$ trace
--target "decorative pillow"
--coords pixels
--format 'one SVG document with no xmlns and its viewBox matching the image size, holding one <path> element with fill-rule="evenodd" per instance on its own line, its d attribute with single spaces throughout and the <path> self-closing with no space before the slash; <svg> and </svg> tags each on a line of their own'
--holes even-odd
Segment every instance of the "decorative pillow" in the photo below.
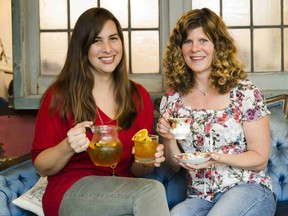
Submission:
<svg viewBox="0 0 288 216">
<path fill-rule="evenodd" d="M 13 200 L 12 203 L 21 208 L 29 211 L 34 213 L 39 216 L 44 216 L 43 210 L 42 207 L 42 197 L 44 193 L 48 182 L 47 181 L 47 177 L 40 177 L 40 178 L 36 184 L 30 189 L 22 195 L 16 199 Z"/>
</svg>

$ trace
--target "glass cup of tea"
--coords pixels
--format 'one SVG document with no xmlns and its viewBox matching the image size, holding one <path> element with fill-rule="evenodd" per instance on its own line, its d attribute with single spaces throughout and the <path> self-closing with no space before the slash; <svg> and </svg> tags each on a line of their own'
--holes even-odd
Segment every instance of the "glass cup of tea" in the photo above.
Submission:
<svg viewBox="0 0 288 216">
<path fill-rule="evenodd" d="M 87 150 L 89 156 L 92 161 L 96 166 L 109 167 L 115 167 L 120 160 L 121 156 L 122 156 L 123 146 L 118 137 L 118 132 L 120 128 L 119 126 L 113 125 L 102 125 L 98 126 L 93 126 L 90 128 L 90 132 L 94 134 L 90 142 L 90 144 Z"/>
<path fill-rule="evenodd" d="M 155 161 L 155 154 L 157 151 L 158 144 L 159 140 L 159 137 L 156 135 L 148 135 L 146 138 L 140 141 L 141 140 L 134 140 L 135 154 L 135 161 L 139 163 L 148 164 L 154 163 Z"/>
<path fill-rule="evenodd" d="M 168 119 L 168 121 L 170 125 L 171 126 L 170 131 L 173 135 L 175 139 L 177 139 L 181 140 L 186 138 L 191 132 L 190 125 L 190 121 L 191 123 L 192 118 L 172 118 L 172 117 Z"/>
</svg>

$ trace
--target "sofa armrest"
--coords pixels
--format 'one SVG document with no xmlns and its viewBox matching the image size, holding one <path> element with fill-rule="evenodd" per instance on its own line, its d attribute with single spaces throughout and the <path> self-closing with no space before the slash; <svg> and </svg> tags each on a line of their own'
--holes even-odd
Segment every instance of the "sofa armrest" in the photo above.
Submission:
<svg viewBox="0 0 288 216">
<path fill-rule="evenodd" d="M 31 154 L 29 153 L 22 156 L 13 158 L 14 159 L 7 159 L 6 161 L 6 158 L 0 158 L 1 163 L 0 164 L 0 175 L 7 172 L 12 169 L 14 169 L 18 166 L 21 166 L 22 163 L 27 161 L 31 160 Z"/>
<path fill-rule="evenodd" d="M 282 109 L 284 114 L 285 119 L 288 119 L 288 94 L 283 94 L 275 96 L 274 96 L 266 99 L 266 102 L 269 108 L 269 106 L 271 107 L 276 106 L 280 104 L 281 107 L 282 105 Z"/>
</svg>

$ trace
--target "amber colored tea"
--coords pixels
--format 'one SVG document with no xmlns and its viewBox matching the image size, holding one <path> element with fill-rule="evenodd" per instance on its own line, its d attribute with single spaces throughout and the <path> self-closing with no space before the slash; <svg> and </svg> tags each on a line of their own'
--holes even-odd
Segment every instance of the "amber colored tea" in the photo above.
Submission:
<svg viewBox="0 0 288 216">
<path fill-rule="evenodd" d="M 93 163 L 97 166 L 101 166 L 108 167 L 116 165 L 120 160 L 122 153 L 122 145 L 118 142 L 104 142 L 102 141 L 98 142 L 94 142 L 92 141 L 89 146 L 87 150 L 90 157 Z"/>
<path fill-rule="evenodd" d="M 134 141 L 135 153 L 135 161 L 139 163 L 154 163 L 155 161 L 155 154 L 157 150 L 156 150 L 158 146 L 158 136 L 156 135 L 149 135 L 149 138 L 151 139 L 146 139 L 142 141 Z"/>
</svg>

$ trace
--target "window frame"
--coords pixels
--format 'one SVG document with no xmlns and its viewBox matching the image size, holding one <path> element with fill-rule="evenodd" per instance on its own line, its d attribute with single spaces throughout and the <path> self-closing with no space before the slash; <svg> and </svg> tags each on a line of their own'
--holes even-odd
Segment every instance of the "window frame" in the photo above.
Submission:
<svg viewBox="0 0 288 216">
<path fill-rule="evenodd" d="M 253 46 L 254 38 L 252 38 L 250 51 L 251 49 L 251 71 L 247 72 L 249 78 L 258 88 L 262 90 L 266 97 L 271 97 L 279 94 L 283 94 L 287 93 L 288 87 L 288 71 L 284 71 L 284 63 L 285 59 L 284 52 L 284 30 L 287 26 L 282 23 L 279 25 L 262 25 L 260 26 L 252 24 L 252 26 L 228 26 L 227 24 L 228 29 L 249 29 L 253 35 L 254 29 L 271 28 L 275 28 L 280 29 L 283 40 L 281 43 L 281 54 L 283 59 L 284 59 L 281 63 L 281 71 L 267 71 L 263 72 L 259 71 L 254 71 L 254 64 L 253 66 L 254 58 L 254 53 Z M 224 0 L 218 0 L 220 5 L 220 16 L 222 16 L 223 10 L 222 6 Z M 253 13 L 253 0 L 250 0 L 250 13 Z M 285 0 L 279 0 L 281 5 L 281 10 L 285 6 L 283 5 Z M 284 11 L 281 11 L 281 18 L 284 19 L 283 15 Z M 191 3 L 190 8 L 192 8 L 193 0 L 190 0 Z M 252 15 L 250 18 L 250 23 L 253 23 L 252 19 Z"/>
<path fill-rule="evenodd" d="M 40 76 L 39 31 L 39 13 L 38 0 L 11 0 L 12 17 L 13 57 L 13 76 L 14 96 L 13 105 L 15 109 L 38 109 L 43 93 L 46 89 L 54 80 L 56 76 Z M 177 21 L 183 13 L 191 8 L 191 1 L 183 0 L 178 1 L 172 0 L 160 0 L 160 23 L 159 21 L 160 29 L 160 74 L 130 74 L 131 79 L 142 84 L 149 92 L 153 100 L 161 96 L 165 90 L 165 76 L 163 73 L 162 61 L 167 41 Z M 273 95 L 287 92 L 288 86 L 287 87 L 288 72 L 267 72 L 265 73 L 257 73 L 249 74 L 249 78 L 263 91 Z"/>
<path fill-rule="evenodd" d="M 14 86 L 14 109 L 38 109 L 42 95 L 50 84 L 51 84 L 57 76 L 46 76 L 40 74 L 40 41 L 39 36 L 40 32 L 39 23 L 39 0 L 24 0 L 20 1 L 16 0 L 12 0 L 12 17 L 13 39 L 13 51 L 14 55 L 13 60 L 14 78 L 13 82 Z M 130 74 L 131 79 L 142 84 L 151 93 L 162 93 L 164 86 L 161 63 L 160 65 L 160 73 L 156 74 Z M 159 40 L 160 52 L 160 63 L 162 58 L 162 51 L 167 44 L 162 42 L 168 39 L 168 32 L 165 33 L 162 29 L 168 29 L 165 25 L 169 24 L 162 21 L 168 19 L 168 13 L 160 13 L 159 23 L 160 27 L 160 35 Z M 167 1 L 160 0 L 160 4 L 159 11 L 165 11 L 170 7 L 167 7 Z"/>
</svg>

